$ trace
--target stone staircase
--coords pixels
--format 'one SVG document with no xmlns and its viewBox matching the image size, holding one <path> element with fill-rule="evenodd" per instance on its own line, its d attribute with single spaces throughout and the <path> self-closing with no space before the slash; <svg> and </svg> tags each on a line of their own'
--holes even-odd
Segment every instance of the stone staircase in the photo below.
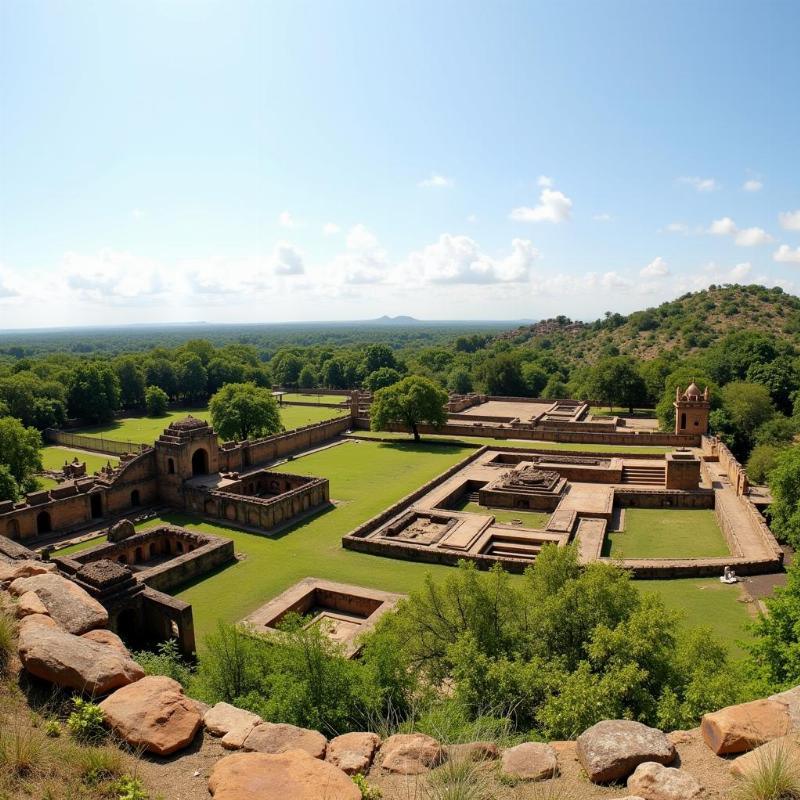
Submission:
<svg viewBox="0 0 800 800">
<path fill-rule="evenodd" d="M 665 481 L 665 467 L 661 466 L 642 465 L 630 466 L 623 466 L 622 479 L 622 484 L 645 485 L 664 485 Z"/>
<path fill-rule="evenodd" d="M 478 490 L 473 492 L 470 492 L 467 496 L 468 502 L 472 503 L 479 504 L 480 500 L 479 494 Z"/>
</svg>

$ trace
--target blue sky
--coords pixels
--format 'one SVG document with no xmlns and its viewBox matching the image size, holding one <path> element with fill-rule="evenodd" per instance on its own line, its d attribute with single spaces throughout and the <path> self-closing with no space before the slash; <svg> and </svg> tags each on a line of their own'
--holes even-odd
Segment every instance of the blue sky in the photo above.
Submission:
<svg viewBox="0 0 800 800">
<path fill-rule="evenodd" d="M 144 321 L 272 321 L 369 318 L 385 314 L 408 314 L 423 318 L 540 318 L 561 313 L 583 319 L 643 307 L 716 282 L 759 282 L 795 291 L 800 285 L 800 4 L 792 1 L 580 2 L 213 2 L 174 0 L 43 2 L 0 2 L 0 328 Z"/>
</svg>

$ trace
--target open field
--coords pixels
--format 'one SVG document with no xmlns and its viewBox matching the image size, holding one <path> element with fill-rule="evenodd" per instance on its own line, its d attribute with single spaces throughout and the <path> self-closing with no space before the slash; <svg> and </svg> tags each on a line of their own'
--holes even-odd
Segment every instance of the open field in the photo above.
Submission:
<svg viewBox="0 0 800 800">
<path fill-rule="evenodd" d="M 523 527 L 539 530 L 544 528 L 552 515 L 548 512 L 539 512 L 523 511 L 516 509 L 486 507 L 473 502 L 465 502 L 452 510 L 478 514 L 493 514 L 497 523 L 510 523 L 515 520 L 521 520 Z"/>
<path fill-rule="evenodd" d="M 208 407 L 174 410 L 161 417 L 135 417 L 119 419 L 104 425 L 73 429 L 68 432 L 84 435 L 134 443 L 152 444 L 169 424 L 190 414 L 199 418 L 209 420 Z M 345 410 L 323 407 L 284 406 L 281 410 L 281 420 L 287 430 L 326 420 L 343 414 Z"/>
<path fill-rule="evenodd" d="M 627 508 L 625 512 L 624 532 L 609 532 L 603 554 L 621 558 L 681 558 L 727 556 L 731 553 L 717 523 L 714 511 L 690 509 L 649 509 Z"/>
<path fill-rule="evenodd" d="M 109 462 L 114 466 L 118 463 L 119 459 L 113 456 L 107 456 L 59 446 L 45 446 L 42 450 L 42 459 L 44 468 L 51 470 L 60 470 L 65 461 L 71 462 L 77 456 L 78 460 L 87 463 L 87 473 L 91 474 L 103 467 Z"/>
<path fill-rule="evenodd" d="M 295 392 L 288 392 L 281 397 L 284 403 L 290 402 L 317 403 L 334 403 L 339 404 L 345 402 L 349 402 L 349 398 L 343 395 L 307 394 Z"/>
<path fill-rule="evenodd" d="M 487 438 L 483 437 L 425 434 L 422 438 L 423 442 L 428 441 L 445 442 L 463 446 L 469 446 L 476 447 L 486 445 L 497 447 L 509 447 L 548 450 L 606 452 L 653 454 L 662 454 L 673 451 L 673 447 L 659 446 L 611 445 L 580 443 L 565 443 L 541 441 Z M 407 442 L 412 440 L 411 434 L 405 433 L 366 431 L 358 431 L 356 436 L 371 439 L 387 439 Z"/>
</svg>

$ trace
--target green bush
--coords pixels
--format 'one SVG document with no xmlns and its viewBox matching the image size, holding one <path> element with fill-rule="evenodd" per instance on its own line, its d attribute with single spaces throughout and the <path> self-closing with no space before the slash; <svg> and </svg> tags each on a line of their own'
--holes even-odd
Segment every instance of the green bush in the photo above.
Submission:
<svg viewBox="0 0 800 800">
<path fill-rule="evenodd" d="M 181 656 L 177 640 L 170 639 L 157 645 L 156 651 L 138 651 L 132 654 L 135 661 L 141 665 L 147 675 L 163 675 L 178 681 L 184 688 L 188 688 L 193 677 L 193 669 Z"/>
<path fill-rule="evenodd" d="M 76 696 L 73 700 L 73 709 L 67 720 L 67 727 L 75 739 L 82 742 L 94 742 L 100 740 L 106 734 L 103 725 L 104 716 L 101 708 L 96 704 Z"/>
<path fill-rule="evenodd" d="M 352 779 L 356 786 L 360 790 L 362 800 L 380 800 L 383 796 L 381 790 L 376 787 L 371 787 L 364 776 L 360 774 L 352 775 Z"/>
</svg>

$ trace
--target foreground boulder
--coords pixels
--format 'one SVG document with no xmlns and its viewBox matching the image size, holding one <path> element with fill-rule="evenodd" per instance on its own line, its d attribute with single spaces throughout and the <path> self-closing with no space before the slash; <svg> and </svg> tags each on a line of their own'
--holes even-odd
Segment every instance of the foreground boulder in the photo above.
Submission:
<svg viewBox="0 0 800 800">
<path fill-rule="evenodd" d="M 766 699 L 780 703 L 786 706 L 790 719 L 791 731 L 800 731 L 800 687 L 796 687 L 771 696 Z"/>
<path fill-rule="evenodd" d="M 794 763 L 800 763 L 800 742 L 796 736 L 788 736 L 773 740 L 754 749 L 740 756 L 730 763 L 730 772 L 737 777 L 747 777 L 769 765 L 773 765 L 778 761 L 788 760 Z"/>
<path fill-rule="evenodd" d="M 46 607 L 35 592 L 30 591 L 22 594 L 19 598 L 16 608 L 16 617 L 19 619 L 34 614 L 49 615 Z"/>
<path fill-rule="evenodd" d="M 303 750 L 316 759 L 324 759 L 327 745 L 327 738 L 317 731 L 298 727 L 288 724 L 279 724 L 267 722 L 262 722 L 254 727 L 245 738 L 242 746 L 243 750 L 269 754 L 276 754 L 285 752 L 289 750 Z"/>
<path fill-rule="evenodd" d="M 722 755 L 745 752 L 769 741 L 784 736 L 790 732 L 791 724 L 789 712 L 786 704 L 772 700 L 757 700 L 752 702 L 727 707 L 715 712 L 704 715 L 701 722 L 701 731 L 704 741 L 715 754 Z"/>
<path fill-rule="evenodd" d="M 130 653 L 124 643 L 118 635 L 107 629 L 95 629 L 81 635 L 81 638 L 110 646 L 126 656 L 130 656 Z"/>
<path fill-rule="evenodd" d="M 28 592 L 35 592 L 46 608 L 49 615 L 69 633 L 79 635 L 95 628 L 103 628 L 108 626 L 108 615 L 103 606 L 78 585 L 57 574 L 47 573 L 15 579 L 10 587 L 11 594 L 21 596 Z"/>
<path fill-rule="evenodd" d="M 501 775 L 513 779 L 531 780 L 535 781 L 555 777 L 558 772 L 557 758 L 555 750 L 550 745 L 534 742 L 526 742 L 503 751 L 501 761 Z"/>
<path fill-rule="evenodd" d="M 464 763 L 468 762 L 476 763 L 497 760 L 500 756 L 500 752 L 496 744 L 486 741 L 478 741 L 467 743 L 447 746 L 447 754 L 448 760 Z"/>
<path fill-rule="evenodd" d="M 113 693 L 100 704 L 105 716 L 105 721 L 118 736 L 129 744 L 160 756 L 168 755 L 190 745 L 201 725 L 201 717 L 195 705 L 186 695 L 178 682 L 163 676 L 148 676 Z"/>
<path fill-rule="evenodd" d="M 331 764 L 314 758 L 303 750 L 291 750 L 281 754 L 247 753 L 236 753 L 220 759 L 214 766 L 208 779 L 208 788 L 215 800 L 361 800 L 361 792 L 344 772 Z"/>
<path fill-rule="evenodd" d="M 380 751 L 382 758 L 381 766 L 388 771 L 401 774 L 411 775 L 420 774 L 437 766 L 445 760 L 445 753 L 439 742 L 429 736 L 418 733 L 412 734 L 396 734 L 388 738 L 381 747 Z"/>
<path fill-rule="evenodd" d="M 38 614 L 34 614 L 23 618 L 19 628 L 18 650 L 21 663 L 32 675 L 61 687 L 71 688 L 91 695 L 103 695 L 143 678 L 144 672 L 137 663 L 114 647 L 71 634 L 58 627 L 50 617 Z"/>
<path fill-rule="evenodd" d="M 227 749 L 240 749 L 249 734 L 255 726 L 263 722 L 260 716 L 224 702 L 219 702 L 204 713 L 203 720 L 204 724 L 209 733 L 221 738 L 221 744 Z"/>
<path fill-rule="evenodd" d="M 0 584 L 8 584 L 19 578 L 54 572 L 56 568 L 55 564 L 29 559 L 24 559 L 8 563 L 4 562 L 0 562 Z"/>
<path fill-rule="evenodd" d="M 694 800 L 702 795 L 703 788 L 692 775 L 682 770 L 668 767 L 649 761 L 638 766 L 627 782 L 628 789 L 646 800 Z"/>
<path fill-rule="evenodd" d="M 370 732 L 353 732 L 338 736 L 331 740 L 328 745 L 325 760 L 333 764 L 350 776 L 358 773 L 366 774 L 372 763 L 375 754 L 380 744 L 380 736 Z"/>
<path fill-rule="evenodd" d="M 638 722 L 625 720 L 608 720 L 599 722 L 582 733 L 577 740 L 577 755 L 590 780 L 595 783 L 605 783 L 624 778 L 631 774 L 638 765 L 649 761 L 665 764 L 671 763 L 676 757 L 675 747 L 661 731 L 644 725 Z"/>
</svg>

